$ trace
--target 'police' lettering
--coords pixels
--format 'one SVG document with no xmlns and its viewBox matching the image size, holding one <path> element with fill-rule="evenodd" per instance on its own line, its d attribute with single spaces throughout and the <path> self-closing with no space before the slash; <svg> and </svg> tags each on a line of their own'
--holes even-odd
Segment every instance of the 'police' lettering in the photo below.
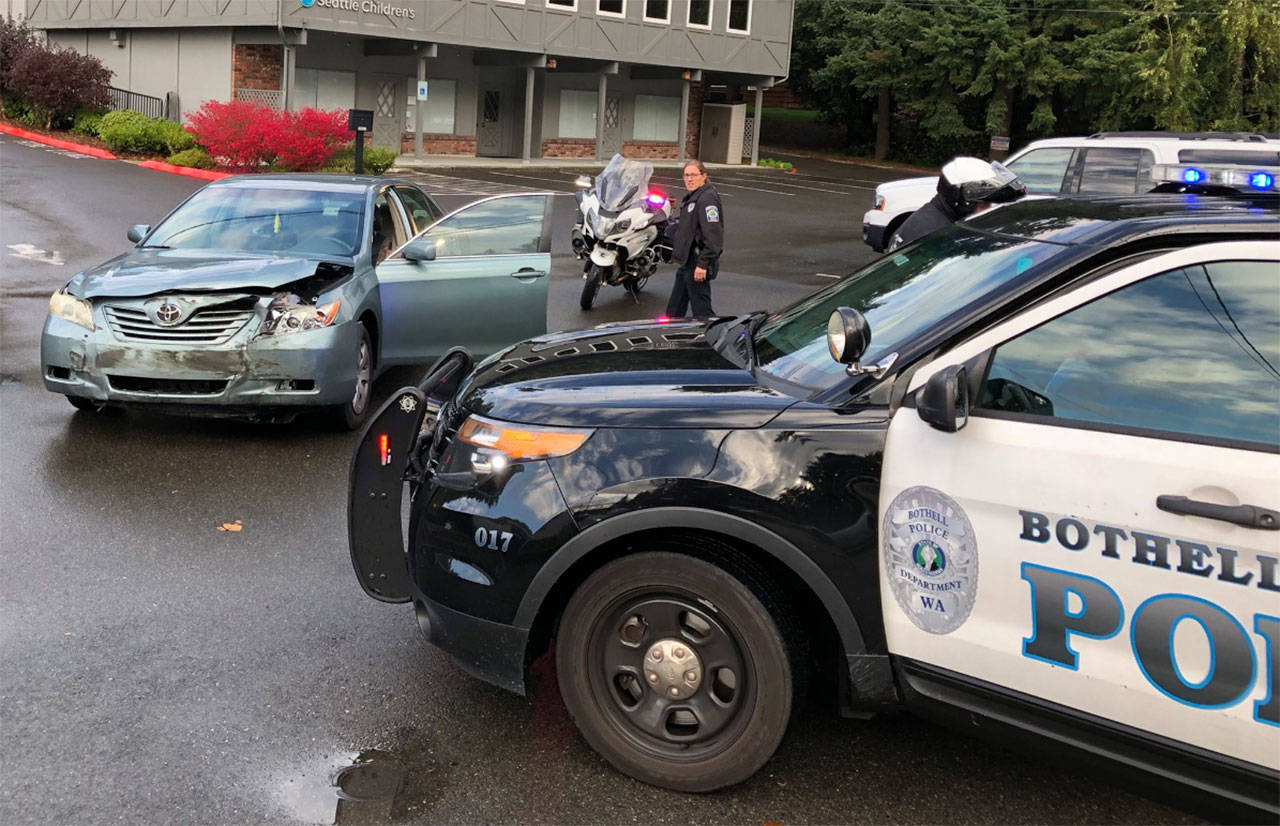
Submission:
<svg viewBox="0 0 1280 826">
<path fill-rule="evenodd" d="M 1047 516 L 1031 511 L 1019 510 L 1022 520 L 1022 528 L 1021 539 L 1042 543 L 1048 542 L 1050 535 L 1048 530 L 1049 520 Z"/>
<path fill-rule="evenodd" d="M 1254 631 L 1265 640 L 1265 656 L 1266 678 L 1268 690 L 1266 697 L 1255 704 L 1255 719 L 1271 725 L 1280 726 L 1280 618 L 1264 615 L 1254 615 Z"/>
<path fill-rule="evenodd" d="M 1167 695 L 1186 704 L 1206 708 L 1218 708 L 1232 705 L 1241 700 L 1253 685 L 1255 666 L 1253 646 L 1244 628 L 1225 610 L 1207 601 L 1182 595 L 1166 594 L 1148 599 L 1133 615 L 1131 639 L 1134 654 L 1144 674 L 1153 685 Z M 1198 682 L 1191 682 L 1179 670 L 1174 649 L 1174 636 L 1179 624 L 1188 620 L 1198 623 L 1208 639 L 1210 650 L 1210 663 L 1207 675 Z"/>
<path fill-rule="evenodd" d="M 1123 623 L 1123 609 L 1118 597 L 1104 582 L 1091 577 L 1023 562 L 1021 568 L 1022 578 L 1030 583 L 1032 603 L 1032 636 L 1023 640 L 1023 655 L 1073 668 L 1077 668 L 1078 655 L 1070 646 L 1071 634 L 1077 634 L 1097 639 L 1106 639 L 1118 633 Z M 1077 613 L 1069 610 L 1068 595 L 1073 593 L 1081 600 L 1081 608 Z"/>
</svg>

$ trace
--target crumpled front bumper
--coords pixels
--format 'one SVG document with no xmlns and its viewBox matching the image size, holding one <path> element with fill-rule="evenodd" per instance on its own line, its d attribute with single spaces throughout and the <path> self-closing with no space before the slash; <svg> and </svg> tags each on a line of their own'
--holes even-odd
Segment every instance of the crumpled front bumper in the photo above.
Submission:
<svg viewBox="0 0 1280 826">
<path fill-rule="evenodd" d="M 319 406 L 347 402 L 354 396 L 357 350 L 360 338 L 359 322 L 351 321 L 319 329 L 278 336 L 256 336 L 259 320 L 254 319 L 223 345 L 125 341 L 101 325 L 92 331 L 66 320 L 50 316 L 46 321 L 41 340 L 41 363 L 45 388 L 53 392 L 122 406 L 159 404 L 206 407 L 211 412 L 239 413 L 269 407 Z"/>
</svg>

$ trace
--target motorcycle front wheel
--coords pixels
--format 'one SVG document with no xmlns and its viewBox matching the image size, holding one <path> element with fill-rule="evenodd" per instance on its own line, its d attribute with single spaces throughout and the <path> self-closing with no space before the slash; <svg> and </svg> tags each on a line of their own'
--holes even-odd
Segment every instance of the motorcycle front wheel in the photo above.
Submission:
<svg viewBox="0 0 1280 826">
<path fill-rule="evenodd" d="M 580 305 L 583 310 L 590 310 L 592 307 L 602 280 L 602 272 L 600 267 L 596 264 L 592 264 L 588 271 L 586 281 L 585 279 L 580 298 Z"/>
</svg>

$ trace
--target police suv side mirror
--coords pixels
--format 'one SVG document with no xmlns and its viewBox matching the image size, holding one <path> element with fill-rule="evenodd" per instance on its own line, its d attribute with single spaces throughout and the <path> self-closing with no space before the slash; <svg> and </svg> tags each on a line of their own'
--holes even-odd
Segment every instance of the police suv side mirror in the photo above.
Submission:
<svg viewBox="0 0 1280 826">
<path fill-rule="evenodd" d="M 432 261 L 436 259 L 436 249 L 433 243 L 425 241 L 414 241 L 407 244 L 403 249 L 402 254 L 406 260 L 414 262 Z"/>
<path fill-rule="evenodd" d="M 147 236 L 151 229 L 151 225 L 141 224 L 131 226 L 127 232 L 127 239 L 132 242 L 137 243 Z"/>
<path fill-rule="evenodd" d="M 956 432 L 967 424 L 970 407 L 966 369 L 962 366 L 954 365 L 934 374 L 921 389 L 917 398 L 917 412 L 921 419 L 935 428 L 945 432 Z"/>
</svg>

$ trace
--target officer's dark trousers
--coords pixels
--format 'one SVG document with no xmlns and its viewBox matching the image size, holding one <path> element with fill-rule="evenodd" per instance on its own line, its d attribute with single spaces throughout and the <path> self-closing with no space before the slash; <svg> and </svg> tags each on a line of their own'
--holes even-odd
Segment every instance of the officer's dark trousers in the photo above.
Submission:
<svg viewBox="0 0 1280 826">
<path fill-rule="evenodd" d="M 714 314 L 711 303 L 711 281 L 718 269 L 718 260 L 708 271 L 708 277 L 700 282 L 694 280 L 694 271 L 697 265 L 695 258 L 677 269 L 673 286 L 666 309 L 666 316 L 674 318 L 689 316 L 700 318 L 711 318 Z"/>
</svg>

